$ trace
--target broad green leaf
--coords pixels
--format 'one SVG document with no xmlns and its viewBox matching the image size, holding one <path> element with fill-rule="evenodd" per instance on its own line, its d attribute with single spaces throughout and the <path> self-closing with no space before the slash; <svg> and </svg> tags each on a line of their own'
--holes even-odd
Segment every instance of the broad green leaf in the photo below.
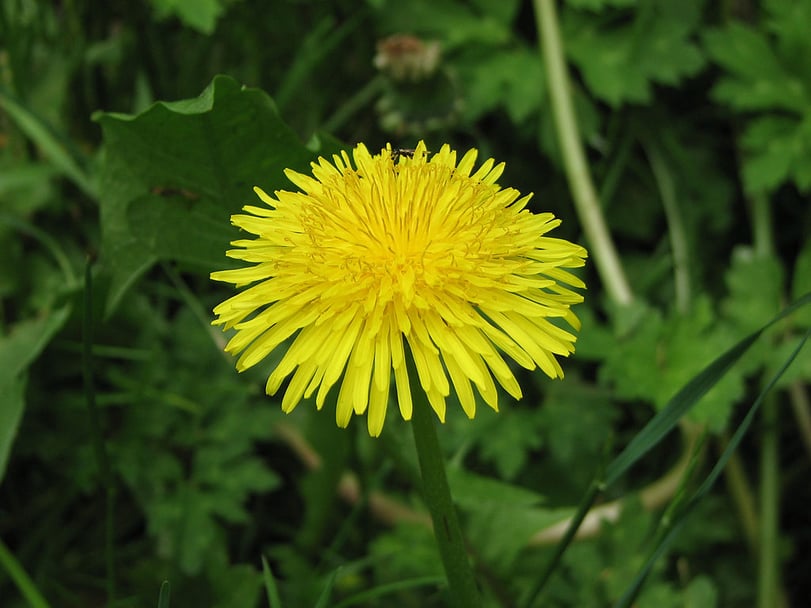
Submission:
<svg viewBox="0 0 811 608">
<path fill-rule="evenodd" d="M 101 185 L 102 260 L 112 279 L 107 304 L 108 313 L 114 308 L 126 289 L 158 260 L 184 261 L 203 274 L 227 265 L 225 253 L 229 243 L 238 233 L 230 227 L 229 216 L 246 204 L 258 202 L 252 188 L 257 185 L 269 192 L 293 187 L 282 173 L 287 166 L 302 171 L 315 156 L 281 120 L 271 99 L 260 90 L 242 87 L 230 77 L 218 76 L 198 98 L 169 103 L 158 102 L 139 115 L 98 113 L 93 117 L 102 126 L 105 148 Z"/>
</svg>

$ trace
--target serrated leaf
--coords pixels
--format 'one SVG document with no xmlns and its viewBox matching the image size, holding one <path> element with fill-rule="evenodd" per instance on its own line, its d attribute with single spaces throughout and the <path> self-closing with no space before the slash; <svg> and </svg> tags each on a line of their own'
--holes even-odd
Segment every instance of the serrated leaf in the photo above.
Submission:
<svg viewBox="0 0 811 608">
<path fill-rule="evenodd" d="M 743 180 L 747 193 L 756 194 L 772 191 L 786 181 L 793 181 L 802 192 L 811 189 L 811 72 L 807 58 L 811 52 L 811 41 L 807 35 L 811 22 L 811 11 L 807 4 L 773 0 L 765 4 L 766 28 L 758 29 L 735 22 L 704 36 L 705 47 L 712 58 L 727 71 L 713 90 L 713 96 L 739 112 L 763 111 L 762 115 L 753 117 L 746 127 L 741 141 L 744 149 Z"/>
<path fill-rule="evenodd" d="M 807 190 L 811 181 L 811 166 L 808 166 L 808 156 L 811 151 L 811 129 L 801 128 L 797 121 L 789 117 L 765 116 L 753 120 L 743 133 L 742 142 L 745 153 L 743 171 L 744 185 L 747 192 L 756 194 L 772 190 L 791 178 L 796 181 L 801 190 Z"/>
<path fill-rule="evenodd" d="M 630 399 L 637 398 L 649 400 L 660 410 L 686 382 L 706 366 L 734 340 L 727 330 L 715 327 L 715 318 L 707 298 L 699 298 L 689 315 L 674 315 L 664 319 L 659 312 L 652 311 L 628 338 L 618 341 L 617 347 L 609 356 L 600 372 L 603 379 L 612 382 L 619 396 Z M 725 424 L 732 406 L 743 393 L 741 372 L 731 371 L 690 411 L 690 417 L 695 421 L 707 424 L 712 430 L 719 431 Z"/>
<path fill-rule="evenodd" d="M 402 32 L 414 32 L 423 37 L 442 40 L 444 50 L 473 44 L 490 45 L 501 45 L 507 43 L 512 37 L 510 25 L 502 20 L 503 15 L 497 14 L 493 16 L 475 10 L 471 7 L 454 0 L 433 0 L 429 2 L 388 2 L 385 9 L 378 17 L 383 20 L 384 30 Z"/>
<path fill-rule="evenodd" d="M 712 92 L 715 97 L 740 110 L 768 109 L 778 108 L 796 112 L 807 111 L 808 95 L 802 81 L 785 68 L 781 59 L 776 54 L 772 45 L 760 31 L 739 23 L 731 23 L 724 28 L 707 33 L 704 38 L 705 47 L 712 58 L 729 72 L 728 76 L 721 79 Z"/>
<path fill-rule="evenodd" d="M 253 186 L 257 185 L 269 191 L 291 186 L 282 173 L 286 166 L 303 171 L 315 156 L 281 120 L 271 99 L 261 90 L 242 87 L 232 78 L 218 76 L 198 98 L 170 103 L 157 103 L 139 115 L 97 113 L 93 118 L 102 125 L 105 147 L 101 184 L 102 260 L 112 279 L 106 307 L 109 314 L 129 286 L 157 260 L 175 260 L 189 262 L 204 273 L 226 265 L 225 251 L 237 232 L 229 229 L 229 216 L 254 199 Z M 219 265 L 215 259 L 216 251 L 222 252 Z"/>
<path fill-rule="evenodd" d="M 521 409 L 512 410 L 509 416 L 497 416 L 487 430 L 487 434 L 480 444 L 480 453 L 483 460 L 492 462 L 501 477 L 507 480 L 513 480 L 525 464 L 532 450 L 541 446 L 542 441 L 535 412 Z"/>
<path fill-rule="evenodd" d="M 590 91 L 596 96 L 615 107 L 627 102 L 636 103 L 649 103 L 654 84 L 676 85 L 684 78 L 698 72 L 704 66 L 704 58 L 699 48 L 690 38 L 697 24 L 698 10 L 695 2 L 671 3 L 657 1 L 640 5 L 635 12 L 633 23 L 616 26 L 617 19 L 606 19 L 604 24 L 598 19 L 573 12 L 565 12 L 564 31 L 567 53 L 579 68 Z"/>
<path fill-rule="evenodd" d="M 738 247 L 733 252 L 731 265 L 725 276 L 725 280 L 729 293 L 721 306 L 726 318 L 734 322 L 741 331 L 749 332 L 761 325 L 764 319 L 772 317 L 780 310 L 784 279 L 782 263 L 774 256 L 757 256 L 750 247 Z"/>
<path fill-rule="evenodd" d="M 458 67 L 464 83 L 465 104 L 464 109 L 468 120 L 474 121 L 483 114 L 499 107 L 504 107 L 514 123 L 521 123 L 533 112 L 541 107 L 545 94 L 545 77 L 540 59 L 536 51 L 526 48 L 505 50 L 495 49 L 483 55 L 477 51 L 461 59 Z"/>
</svg>

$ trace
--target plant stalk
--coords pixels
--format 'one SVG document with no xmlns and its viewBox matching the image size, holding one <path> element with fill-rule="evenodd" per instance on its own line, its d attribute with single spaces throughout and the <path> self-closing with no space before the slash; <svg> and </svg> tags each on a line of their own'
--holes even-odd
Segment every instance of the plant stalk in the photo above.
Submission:
<svg viewBox="0 0 811 608">
<path fill-rule="evenodd" d="M 595 266 L 609 296 L 613 301 L 622 305 L 630 304 L 633 299 L 633 294 L 604 218 L 599 200 L 590 173 L 583 148 L 574 111 L 554 0 L 533 0 L 541 54 L 548 78 L 551 106 L 554 117 L 565 170 L 576 210 L 592 252 Z"/>
<path fill-rule="evenodd" d="M 435 415 L 428 402 L 427 398 L 416 377 L 416 372 L 412 368 L 410 376 L 412 385 L 413 413 L 411 424 L 417 451 L 423 485 L 423 495 L 430 512 L 433 524 L 434 535 L 437 542 L 448 582 L 451 605 L 460 608 L 476 608 L 480 606 L 480 598 L 448 484 L 444 459 L 439 443 L 434 419 Z"/>
<path fill-rule="evenodd" d="M 758 608 L 774 608 L 780 606 L 779 560 L 778 548 L 779 538 L 779 475 L 777 430 L 778 426 L 777 403 L 774 395 L 769 395 L 763 405 L 762 414 L 760 485 L 760 521 L 758 573 Z"/>
</svg>

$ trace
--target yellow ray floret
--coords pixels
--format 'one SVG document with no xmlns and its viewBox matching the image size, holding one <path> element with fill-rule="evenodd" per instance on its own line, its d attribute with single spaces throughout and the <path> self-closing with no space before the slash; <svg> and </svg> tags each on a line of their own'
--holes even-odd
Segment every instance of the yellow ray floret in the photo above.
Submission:
<svg viewBox="0 0 811 608">
<path fill-rule="evenodd" d="M 242 268 L 211 273 L 211 279 L 231 283 L 242 290 L 215 308 L 215 323 L 234 332 L 225 350 L 236 355 L 239 372 L 254 366 L 279 347 L 286 350 L 267 380 L 267 393 L 273 395 L 288 381 L 281 407 L 288 412 L 313 395 L 320 410 L 331 387 L 339 383 L 336 414 L 337 423 L 344 428 L 353 415 L 366 415 L 370 435 L 381 433 L 392 389 L 403 419 L 411 419 L 413 390 L 422 390 L 441 421 L 445 419 L 446 399 L 453 390 L 468 417 L 476 416 L 476 392 L 492 409 L 499 409 L 496 383 L 517 400 L 522 391 L 503 354 L 529 370 L 538 367 L 551 378 L 564 376 L 558 358 L 574 352 L 575 334 L 560 327 L 561 319 L 576 332 L 580 324 L 570 307 L 582 301 L 583 282 L 567 270 L 584 266 L 585 248 L 547 234 L 561 223 L 550 213 L 532 214 L 526 207 L 530 197 L 496 183 L 505 167 L 489 159 L 474 171 L 478 151 L 470 149 L 457 164 L 456 153 L 446 145 L 431 156 L 421 141 L 411 155 L 393 155 L 390 146 L 372 156 L 364 145 L 312 164 L 312 176 L 286 170 L 286 175 L 300 192 L 276 191 L 273 196 L 254 188 L 264 207 L 248 205 L 231 222 L 257 238 L 236 240 L 227 255 L 250 264 Z"/>
</svg>

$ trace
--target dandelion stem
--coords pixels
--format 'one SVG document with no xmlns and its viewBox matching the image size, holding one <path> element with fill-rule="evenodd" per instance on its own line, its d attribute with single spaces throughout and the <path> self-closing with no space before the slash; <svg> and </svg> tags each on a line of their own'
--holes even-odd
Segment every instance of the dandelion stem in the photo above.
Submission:
<svg viewBox="0 0 811 608">
<path fill-rule="evenodd" d="M 607 227 L 586 160 L 573 107 L 555 6 L 555 0 L 534 0 L 535 14 L 541 52 L 548 78 L 551 104 L 566 173 L 576 210 L 593 253 L 595 266 L 611 299 L 619 304 L 629 304 L 634 298 L 612 239 Z"/>
<path fill-rule="evenodd" d="M 435 427 L 434 414 L 421 387 L 416 379 L 416 373 L 411 370 L 412 383 L 413 412 L 412 426 L 423 484 L 423 495 L 432 517 L 434 533 L 447 577 L 452 605 L 461 608 L 477 608 L 480 604 L 479 594 L 470 564 L 457 515 L 451 496 L 445 469 L 445 464 Z"/>
</svg>

